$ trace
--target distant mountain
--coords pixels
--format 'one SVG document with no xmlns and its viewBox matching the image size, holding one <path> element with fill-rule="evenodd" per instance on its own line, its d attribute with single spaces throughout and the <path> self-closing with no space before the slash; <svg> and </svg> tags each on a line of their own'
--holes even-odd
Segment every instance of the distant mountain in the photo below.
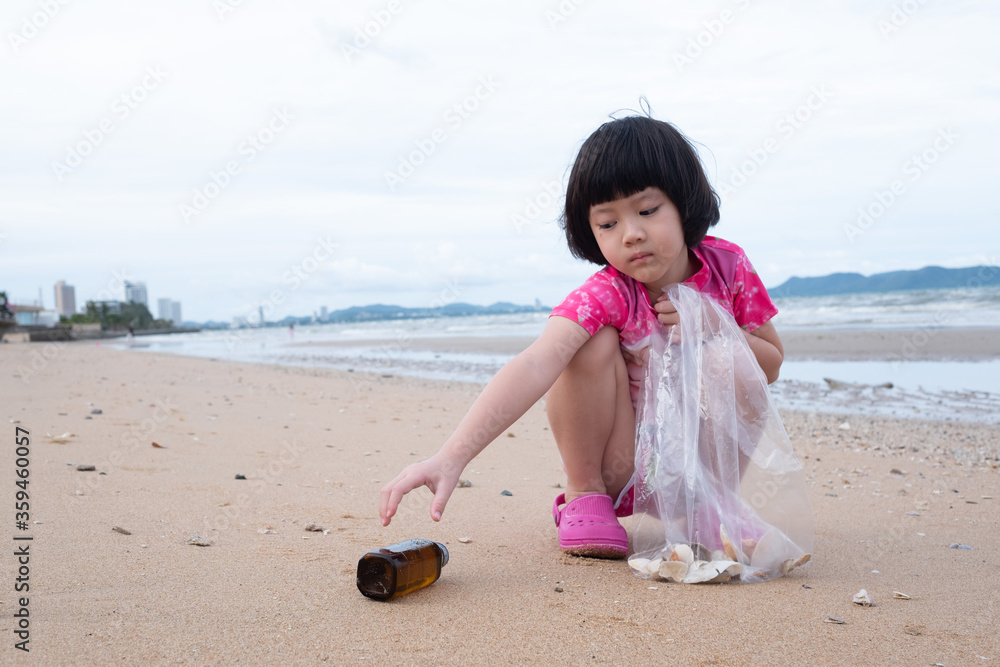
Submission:
<svg viewBox="0 0 1000 667">
<path fill-rule="evenodd" d="M 875 274 L 867 277 L 858 273 L 836 273 L 825 276 L 804 278 L 792 277 L 777 287 L 768 289 L 769 294 L 775 298 L 819 296 L 854 293 L 886 292 L 912 290 L 941 289 L 990 285 L 1000 285 L 1000 266 L 981 266 L 953 269 L 934 266 L 929 266 L 917 270 L 897 271 Z"/>
<path fill-rule="evenodd" d="M 324 322 L 349 322 L 408 319 L 435 317 L 455 317 L 473 315 L 489 315 L 549 311 L 548 307 L 519 305 L 505 302 L 498 302 L 488 306 L 482 306 L 464 303 L 454 303 L 432 308 L 411 308 L 393 305 L 375 304 L 354 307 L 330 312 Z M 286 326 L 290 324 L 308 324 L 314 321 L 312 317 L 296 317 L 288 316 L 278 323 Z"/>
</svg>

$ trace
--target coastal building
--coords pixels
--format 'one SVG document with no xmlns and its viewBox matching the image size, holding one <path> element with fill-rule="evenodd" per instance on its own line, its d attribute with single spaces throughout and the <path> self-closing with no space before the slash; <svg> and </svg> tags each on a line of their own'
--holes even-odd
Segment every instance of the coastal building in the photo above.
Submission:
<svg viewBox="0 0 1000 667">
<path fill-rule="evenodd" d="M 62 279 L 55 284 L 55 309 L 60 316 L 71 316 L 76 313 L 75 292 L 75 287 L 68 285 Z"/>
<path fill-rule="evenodd" d="M 123 289 L 124 293 L 124 302 L 135 302 L 148 307 L 146 284 L 142 282 L 136 282 L 124 281 Z"/>
<path fill-rule="evenodd" d="M 157 300 L 158 312 L 158 319 L 165 320 L 172 320 L 175 326 L 181 326 L 181 303 L 168 298 L 161 298 Z"/>
</svg>

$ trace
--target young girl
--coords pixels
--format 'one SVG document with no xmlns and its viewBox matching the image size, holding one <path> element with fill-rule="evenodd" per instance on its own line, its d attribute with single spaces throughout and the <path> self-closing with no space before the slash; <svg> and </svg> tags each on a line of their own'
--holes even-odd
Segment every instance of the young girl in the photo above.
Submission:
<svg viewBox="0 0 1000 667">
<path fill-rule="evenodd" d="M 778 312 L 741 248 L 705 233 L 719 220 L 718 197 L 710 186 L 693 147 L 672 125 L 639 115 L 606 122 L 585 141 L 574 163 L 567 188 L 564 223 L 569 250 L 576 256 L 604 267 L 555 308 L 540 337 L 495 374 L 441 450 L 425 461 L 408 466 L 380 492 L 380 514 L 383 525 L 388 525 L 403 495 L 423 485 L 434 493 L 430 516 L 438 521 L 465 466 L 548 391 L 547 413 L 567 475 L 567 491 L 556 499 L 554 511 L 561 549 L 575 555 L 621 558 L 627 555 L 628 536 L 616 517 L 631 515 L 631 480 L 634 466 L 635 404 L 651 332 L 678 323 L 677 311 L 664 294 L 668 285 L 683 282 L 712 297 L 735 317 L 769 383 L 776 379 L 783 359 L 783 347 L 770 319 Z"/>
</svg>

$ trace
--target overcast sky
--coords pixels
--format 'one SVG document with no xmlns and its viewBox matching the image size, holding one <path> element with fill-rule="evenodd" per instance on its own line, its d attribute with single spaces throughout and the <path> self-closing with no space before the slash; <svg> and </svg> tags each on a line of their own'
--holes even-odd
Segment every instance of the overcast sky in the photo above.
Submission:
<svg viewBox="0 0 1000 667">
<path fill-rule="evenodd" d="M 18 301 L 42 300 L 52 308 L 54 283 L 62 278 L 76 287 L 77 301 L 117 297 L 121 277 L 146 282 L 152 310 L 162 296 L 182 301 L 185 320 L 230 319 L 270 301 L 274 318 L 376 302 L 424 306 L 450 301 L 556 303 L 598 267 L 571 259 L 557 221 L 569 166 L 583 140 L 616 110 L 639 108 L 644 95 L 655 117 L 673 122 L 697 143 L 710 178 L 723 195 L 722 218 L 714 233 L 742 245 L 770 287 L 793 276 L 1000 263 L 1000 205 L 994 195 L 1000 119 L 1000 11 L 996 2 L 724 0 L 720 2 L 514 1 L 479 3 L 439 0 L 350 1 L 180 0 L 152 3 L 118 0 L 5 0 L 0 11 L 0 286 Z"/>
</svg>

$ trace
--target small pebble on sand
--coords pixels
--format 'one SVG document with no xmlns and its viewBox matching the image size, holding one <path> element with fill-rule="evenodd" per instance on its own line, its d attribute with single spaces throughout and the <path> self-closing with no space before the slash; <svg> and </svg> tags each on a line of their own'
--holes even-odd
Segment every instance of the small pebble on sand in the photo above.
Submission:
<svg viewBox="0 0 1000 667">
<path fill-rule="evenodd" d="M 236 480 L 246 480 L 246 476 L 243 474 L 236 474 L 235 477 Z"/>
<path fill-rule="evenodd" d="M 202 547 L 206 547 L 211 546 L 212 542 L 196 534 L 192 534 L 189 538 L 186 543 L 190 545 Z"/>
<path fill-rule="evenodd" d="M 323 526 L 313 522 L 308 522 L 304 527 L 305 530 L 311 532 L 323 532 L 324 530 Z"/>
<path fill-rule="evenodd" d="M 457 488 L 468 488 L 472 486 L 472 482 L 470 480 L 466 479 L 462 478 L 464 479 L 460 479 L 457 485 Z"/>
<path fill-rule="evenodd" d="M 112 531 L 125 535 L 131 535 L 131 531 L 128 530 L 117 526 L 113 526 Z"/>
<path fill-rule="evenodd" d="M 93 464 L 79 464 L 75 467 L 77 471 L 92 471 L 97 470 Z"/>
<path fill-rule="evenodd" d="M 502 496 L 512 496 L 513 494 L 508 490 L 504 490 L 500 492 Z"/>
</svg>

